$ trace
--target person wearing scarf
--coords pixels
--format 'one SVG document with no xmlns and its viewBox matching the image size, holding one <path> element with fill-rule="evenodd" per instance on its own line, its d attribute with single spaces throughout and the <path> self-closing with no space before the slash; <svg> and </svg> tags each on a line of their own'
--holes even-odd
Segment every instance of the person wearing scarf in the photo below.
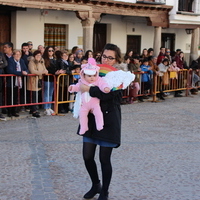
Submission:
<svg viewBox="0 0 200 200">
<path fill-rule="evenodd" d="M 18 100 L 20 95 L 20 90 L 22 87 L 22 76 L 26 76 L 28 74 L 28 70 L 24 62 L 21 58 L 21 51 L 19 50 L 15 50 L 14 52 L 13 50 L 13 55 L 12 57 L 8 59 L 7 74 L 12 74 L 17 75 L 13 77 L 9 77 L 7 80 L 7 105 L 15 105 L 19 104 Z M 8 117 L 13 117 L 11 116 L 19 117 L 19 116 L 16 112 L 16 107 L 11 107 L 9 108 L 8 109 Z M 13 88 L 13 93 L 12 91 Z M 12 80 L 13 78 L 13 82 Z"/>
</svg>

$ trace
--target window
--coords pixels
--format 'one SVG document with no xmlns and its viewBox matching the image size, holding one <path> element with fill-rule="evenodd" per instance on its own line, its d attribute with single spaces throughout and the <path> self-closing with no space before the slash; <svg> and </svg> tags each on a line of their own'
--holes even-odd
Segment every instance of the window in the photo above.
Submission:
<svg viewBox="0 0 200 200">
<path fill-rule="evenodd" d="M 58 24 L 45 24 L 44 36 L 44 40 L 45 46 L 57 46 L 60 50 L 64 50 L 66 47 L 66 25 Z"/>
<path fill-rule="evenodd" d="M 181 11 L 189 12 L 193 12 L 192 5 L 194 1 L 195 0 L 179 0 L 179 5 L 178 10 Z"/>
</svg>

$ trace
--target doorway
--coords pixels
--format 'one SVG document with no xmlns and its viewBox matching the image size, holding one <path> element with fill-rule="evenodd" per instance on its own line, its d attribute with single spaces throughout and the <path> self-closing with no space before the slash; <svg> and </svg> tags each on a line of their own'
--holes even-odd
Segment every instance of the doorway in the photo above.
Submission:
<svg viewBox="0 0 200 200">
<path fill-rule="evenodd" d="M 161 37 L 162 39 L 161 43 L 163 43 L 160 45 L 166 48 L 170 49 L 171 52 L 173 52 L 175 48 L 175 34 L 171 33 L 162 33 Z"/>
<path fill-rule="evenodd" d="M 127 35 L 127 51 L 132 50 L 133 50 L 133 54 L 136 55 L 140 55 L 141 51 L 141 36 L 139 35 Z"/>
<path fill-rule="evenodd" d="M 101 24 L 97 23 L 94 25 L 93 40 L 93 50 L 96 54 L 96 52 L 101 52 L 106 44 L 107 40 L 107 24 Z"/>
<path fill-rule="evenodd" d="M 3 50 L 3 46 L 2 44 L 6 42 L 10 42 L 11 38 L 11 15 L 9 11 L 5 13 L 2 13 L 0 10 L 0 43 L 1 41 L 0 49 L 1 53 Z"/>
</svg>

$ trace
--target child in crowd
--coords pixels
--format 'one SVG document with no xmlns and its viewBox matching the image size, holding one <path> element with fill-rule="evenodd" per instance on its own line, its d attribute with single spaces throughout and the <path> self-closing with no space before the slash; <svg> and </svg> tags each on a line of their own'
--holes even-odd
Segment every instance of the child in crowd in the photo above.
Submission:
<svg viewBox="0 0 200 200">
<path fill-rule="evenodd" d="M 81 102 L 75 101 L 81 104 L 79 116 L 80 122 L 80 130 L 79 134 L 81 135 L 85 133 L 88 129 L 88 114 L 92 109 L 93 115 L 94 113 L 97 129 L 99 131 L 103 129 L 104 122 L 103 121 L 103 115 L 99 104 L 100 100 L 97 98 L 90 97 L 88 92 L 83 92 L 85 93 L 80 94 L 80 89 L 81 84 L 92 85 L 98 86 L 102 91 L 106 93 L 110 92 L 110 89 L 108 84 L 100 77 L 99 76 L 99 71 L 100 67 L 97 66 L 95 61 L 92 57 L 88 59 L 88 64 L 81 65 L 82 69 L 80 72 L 80 76 L 81 78 L 79 81 L 76 85 L 70 85 L 68 89 L 69 92 L 79 92 L 77 95 L 81 95 Z"/>
<path fill-rule="evenodd" d="M 74 71 L 75 75 L 73 75 L 73 78 L 74 84 L 77 83 L 78 83 L 78 81 L 80 78 L 80 72 L 81 70 L 80 65 L 75 65 L 74 67 Z"/>
<path fill-rule="evenodd" d="M 142 87 L 141 88 L 141 93 L 145 95 L 146 94 L 148 93 L 148 90 L 150 90 L 152 85 L 151 76 L 149 75 L 153 74 L 153 71 L 151 70 L 152 68 L 148 65 L 148 61 L 149 60 L 145 59 L 142 61 L 142 65 L 140 66 L 141 70 L 143 73 L 141 79 L 142 79 L 141 82 Z M 143 101 L 144 96 L 143 98 L 143 96 L 140 96 L 139 99 L 141 101 Z M 146 95 L 145 97 L 146 98 Z"/>
</svg>

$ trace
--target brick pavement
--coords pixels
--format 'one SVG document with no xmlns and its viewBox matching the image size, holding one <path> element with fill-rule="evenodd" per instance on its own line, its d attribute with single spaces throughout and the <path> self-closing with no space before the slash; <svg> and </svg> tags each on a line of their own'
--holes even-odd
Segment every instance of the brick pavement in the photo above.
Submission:
<svg viewBox="0 0 200 200">
<path fill-rule="evenodd" d="M 200 133 L 200 111 L 199 107 L 200 101 L 200 95 L 180 98 L 167 98 L 165 102 L 152 103 L 148 102 L 129 105 L 122 105 L 122 145 L 118 149 L 114 149 L 112 158 L 113 168 L 113 176 L 110 188 L 110 200 L 200 200 Z M 24 118 L 4 122 L 0 122 L 1 127 L 0 132 L 0 176 L 0 200 L 81 200 L 83 195 L 90 187 L 90 182 L 83 163 L 81 152 L 82 145 L 81 141 L 82 137 L 75 134 L 78 122 L 69 114 L 63 116 L 44 116 L 39 119 Z M 100 167 L 97 154 L 97 162 L 100 173 Z"/>
</svg>

